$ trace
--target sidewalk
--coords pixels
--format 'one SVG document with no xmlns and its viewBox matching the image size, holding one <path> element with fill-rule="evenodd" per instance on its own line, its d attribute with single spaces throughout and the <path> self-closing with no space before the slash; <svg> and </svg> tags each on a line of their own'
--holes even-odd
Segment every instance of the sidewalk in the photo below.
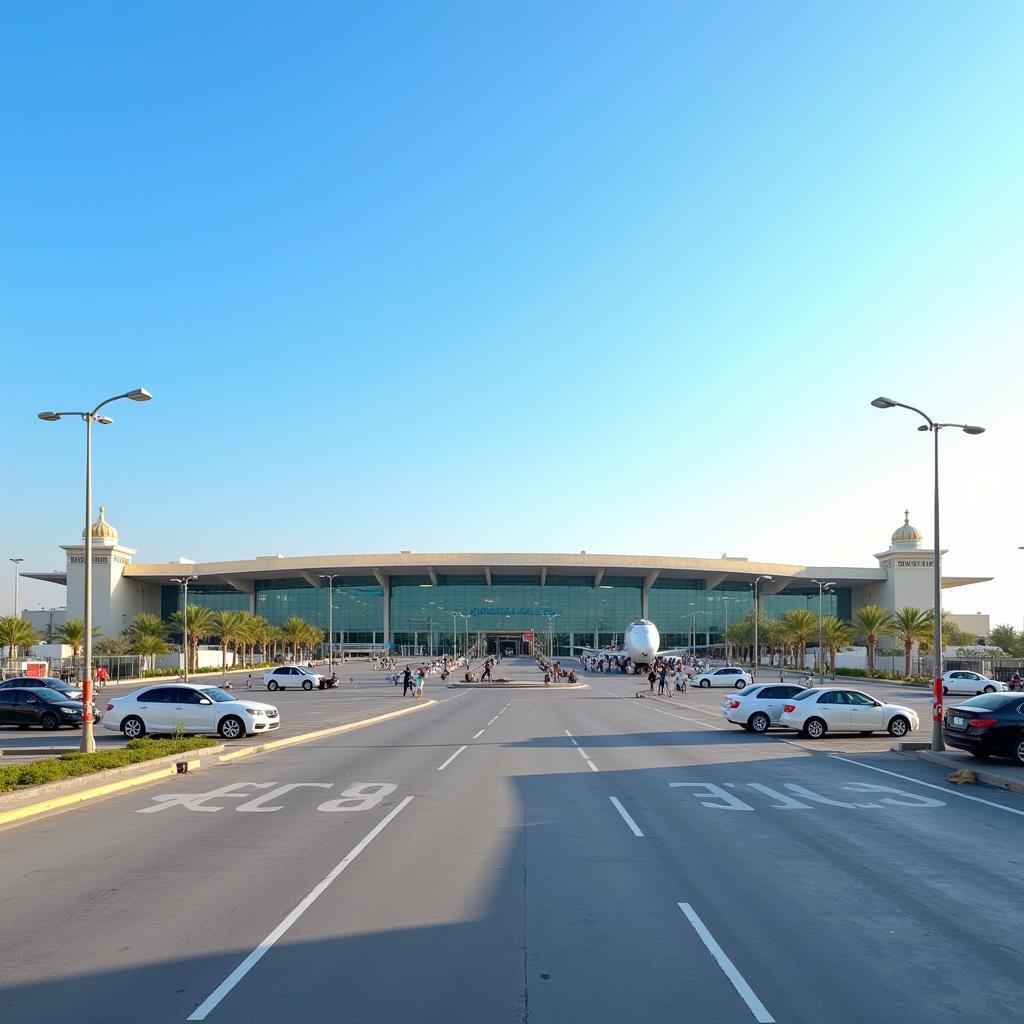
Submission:
<svg viewBox="0 0 1024 1024">
<path fill-rule="evenodd" d="M 1024 793 L 1024 767 L 1007 760 L 978 760 L 965 751 L 947 749 L 941 752 L 925 749 L 921 750 L 903 750 L 899 752 L 939 765 L 952 771 L 967 769 L 974 773 L 980 783 L 1019 793 Z"/>
</svg>

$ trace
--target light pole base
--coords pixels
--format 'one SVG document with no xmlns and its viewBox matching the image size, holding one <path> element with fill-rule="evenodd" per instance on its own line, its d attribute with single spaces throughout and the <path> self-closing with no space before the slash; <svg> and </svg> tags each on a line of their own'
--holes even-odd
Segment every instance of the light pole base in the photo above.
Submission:
<svg viewBox="0 0 1024 1024">
<path fill-rule="evenodd" d="M 80 752 L 85 753 L 95 753 L 96 747 L 92 721 L 83 722 L 80 748 Z"/>
</svg>

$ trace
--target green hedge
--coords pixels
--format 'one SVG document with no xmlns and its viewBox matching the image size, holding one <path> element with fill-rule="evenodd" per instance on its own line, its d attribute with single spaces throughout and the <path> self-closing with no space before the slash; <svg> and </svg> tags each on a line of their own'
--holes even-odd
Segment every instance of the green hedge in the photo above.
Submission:
<svg viewBox="0 0 1024 1024">
<path fill-rule="evenodd" d="M 182 674 L 180 669 L 174 668 L 155 668 L 143 670 L 141 678 L 155 678 L 176 677 Z M 217 673 L 221 673 L 221 666 L 207 666 L 189 670 L 190 677 L 194 675 Z M 270 667 L 273 663 L 265 662 L 244 668 L 236 666 L 229 666 L 227 672 L 255 671 L 258 669 Z"/>
<path fill-rule="evenodd" d="M 127 747 L 101 751 L 89 754 L 75 751 L 52 758 L 0 767 L 0 792 L 6 792 L 29 786 L 58 781 L 67 778 L 125 766 L 179 753 L 197 750 L 216 745 L 218 741 L 202 737 L 156 740 L 145 737 L 128 741 Z"/>
</svg>

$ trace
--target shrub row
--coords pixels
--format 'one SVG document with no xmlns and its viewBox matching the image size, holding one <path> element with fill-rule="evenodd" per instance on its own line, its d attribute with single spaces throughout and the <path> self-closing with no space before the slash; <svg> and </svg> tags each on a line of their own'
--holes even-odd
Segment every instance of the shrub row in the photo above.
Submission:
<svg viewBox="0 0 1024 1024">
<path fill-rule="evenodd" d="M 111 768 L 121 767 L 179 753 L 215 746 L 218 741 L 202 737 L 156 740 L 145 737 L 129 741 L 126 747 L 88 754 L 77 751 L 69 752 L 58 757 L 0 767 L 0 792 L 6 792 L 29 786 L 58 781 L 71 777 L 88 774 Z"/>
<path fill-rule="evenodd" d="M 180 669 L 174 668 L 155 668 L 143 670 L 141 678 L 166 677 L 176 676 L 180 674 Z M 189 670 L 189 676 L 221 672 L 221 666 L 206 666 Z M 253 670 L 270 667 L 272 663 L 266 662 L 246 667 L 246 669 Z M 245 671 L 240 666 L 229 666 L 228 671 Z"/>
<path fill-rule="evenodd" d="M 883 670 L 876 669 L 873 677 L 869 677 L 866 669 L 856 668 L 837 667 L 835 671 L 836 676 L 867 678 L 905 683 L 926 684 L 930 681 L 926 677 L 908 676 Z"/>
</svg>

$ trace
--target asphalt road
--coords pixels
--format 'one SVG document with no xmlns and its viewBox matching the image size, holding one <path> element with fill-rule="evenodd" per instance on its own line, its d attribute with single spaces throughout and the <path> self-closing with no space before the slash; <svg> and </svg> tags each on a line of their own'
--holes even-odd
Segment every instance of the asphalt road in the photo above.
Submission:
<svg viewBox="0 0 1024 1024">
<path fill-rule="evenodd" d="M 698 700 L 672 703 L 622 697 L 633 681 L 591 676 L 591 688 L 573 692 L 432 690 L 443 702 L 392 722 L 153 785 L 94 805 L 0 832 L 2 894 L 0 1009 L 5 1020 L 64 1023 L 353 1021 L 464 1022 L 670 1021 L 719 1022 L 963 1022 L 1017 1019 L 1024 997 L 1020 975 L 1024 796 L 947 785 L 943 769 L 878 749 L 864 739 L 846 753 L 729 728 Z"/>
</svg>

